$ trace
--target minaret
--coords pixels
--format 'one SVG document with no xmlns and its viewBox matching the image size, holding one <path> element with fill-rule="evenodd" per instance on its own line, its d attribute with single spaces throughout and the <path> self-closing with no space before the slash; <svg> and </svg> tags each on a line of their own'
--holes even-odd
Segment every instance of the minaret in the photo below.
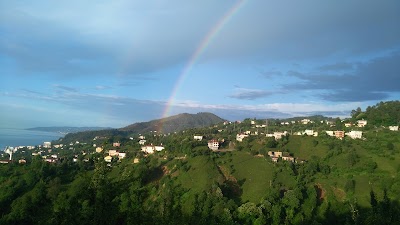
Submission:
<svg viewBox="0 0 400 225">
<path fill-rule="evenodd" d="M 10 161 L 12 161 L 12 157 L 13 151 L 10 151 L 9 155 L 10 154 L 9 162 Z"/>
</svg>

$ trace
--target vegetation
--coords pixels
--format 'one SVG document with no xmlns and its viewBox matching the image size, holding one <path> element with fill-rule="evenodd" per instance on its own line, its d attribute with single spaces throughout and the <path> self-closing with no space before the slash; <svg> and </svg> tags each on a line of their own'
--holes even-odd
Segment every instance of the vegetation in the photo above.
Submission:
<svg viewBox="0 0 400 225">
<path fill-rule="evenodd" d="M 265 121 L 247 119 L 240 123 L 225 124 L 221 123 L 215 126 L 190 129 L 168 135 L 143 134 L 148 144 L 163 144 L 167 150 L 147 155 L 140 151 L 139 135 L 125 131 L 111 130 L 101 138 L 94 138 L 98 133 L 85 132 L 87 143 L 82 143 L 78 136 L 70 136 L 52 144 L 63 144 L 68 147 L 61 149 L 53 148 L 51 153 L 60 155 L 58 163 L 46 163 L 38 156 L 32 157 L 28 150 L 15 152 L 14 158 L 26 158 L 27 164 L 12 163 L 0 165 L 0 224 L 376 224 L 397 224 L 400 219 L 400 165 L 400 133 L 381 126 L 396 125 L 391 122 L 370 122 L 371 115 L 367 109 L 363 118 L 368 118 L 369 127 L 361 128 L 364 139 L 337 138 L 324 135 L 324 130 L 334 129 L 344 121 L 329 120 L 332 124 L 321 122 L 320 116 L 310 124 L 298 124 L 281 125 L 281 121 L 269 121 L 268 127 L 261 128 L 253 126 L 251 121 L 265 125 Z M 289 135 L 277 140 L 264 137 L 268 128 L 269 132 L 288 130 L 295 132 L 305 129 L 314 129 L 321 134 L 317 137 L 298 135 Z M 107 152 L 96 153 L 93 144 L 106 150 L 115 149 L 127 153 L 127 158 L 106 163 L 103 159 Z M 298 164 L 280 159 L 275 163 L 269 158 L 268 151 L 281 151 L 298 159 Z M 211 152 L 206 146 L 209 139 L 220 140 L 222 151 Z M 234 137 L 240 132 L 250 131 L 251 135 L 239 142 Z M 377 104 L 373 110 L 378 111 L 390 104 Z M 194 134 L 205 138 L 199 141 L 193 139 Z M 112 146 L 113 142 L 120 142 L 120 147 Z M 393 112 L 390 105 L 387 112 Z M 360 115 L 352 115 L 355 120 Z M 41 148 L 42 152 L 50 150 Z"/>
</svg>

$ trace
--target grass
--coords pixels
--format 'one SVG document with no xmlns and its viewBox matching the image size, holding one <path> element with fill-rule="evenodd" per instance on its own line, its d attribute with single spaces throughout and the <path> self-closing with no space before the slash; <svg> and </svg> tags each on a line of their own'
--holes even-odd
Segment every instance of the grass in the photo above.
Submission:
<svg viewBox="0 0 400 225">
<path fill-rule="evenodd" d="M 241 186 L 243 192 L 241 198 L 243 202 L 250 201 L 250 202 L 259 203 L 262 197 L 265 195 L 266 191 L 270 186 L 270 181 L 272 180 L 273 168 L 273 164 L 271 163 L 269 158 L 255 157 L 246 152 L 238 151 L 230 153 L 232 154 L 223 156 L 229 158 L 221 158 L 226 161 L 224 161 L 223 166 L 227 168 L 233 168 L 232 174 L 236 179 Z"/>
</svg>

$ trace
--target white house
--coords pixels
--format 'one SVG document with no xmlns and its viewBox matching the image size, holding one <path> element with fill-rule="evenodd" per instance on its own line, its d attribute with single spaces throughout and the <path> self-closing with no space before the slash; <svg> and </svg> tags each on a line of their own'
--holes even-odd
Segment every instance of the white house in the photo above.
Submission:
<svg viewBox="0 0 400 225">
<path fill-rule="evenodd" d="M 194 136 L 194 140 L 202 141 L 203 137 L 204 136 L 196 135 Z"/>
<path fill-rule="evenodd" d="M 143 140 L 139 140 L 139 143 L 140 145 L 144 145 L 146 142 L 146 140 L 142 139 Z"/>
<path fill-rule="evenodd" d="M 109 150 L 109 156 L 118 156 L 119 152 L 116 150 Z"/>
<path fill-rule="evenodd" d="M 311 120 L 309 119 L 304 119 L 300 121 L 302 124 L 307 124 L 311 122 Z"/>
<path fill-rule="evenodd" d="M 357 121 L 358 127 L 365 127 L 367 125 L 367 121 L 365 120 L 359 120 Z"/>
<path fill-rule="evenodd" d="M 43 147 L 46 148 L 51 148 L 51 142 L 44 142 Z"/>
<path fill-rule="evenodd" d="M 208 147 L 212 150 L 214 151 L 218 150 L 219 146 L 219 142 L 217 140 L 213 139 L 214 140 L 210 140 L 208 143 Z"/>
<path fill-rule="evenodd" d="M 118 154 L 118 158 L 121 159 L 127 158 L 126 157 L 126 153 L 119 152 Z"/>
<path fill-rule="evenodd" d="M 95 153 L 99 153 L 103 151 L 103 148 L 101 147 L 96 147 L 95 151 L 97 152 Z"/>
<path fill-rule="evenodd" d="M 344 123 L 344 126 L 347 127 L 347 128 L 352 126 L 352 123 Z"/>
<path fill-rule="evenodd" d="M 334 131 L 326 131 L 326 134 L 330 136 L 335 136 L 334 133 Z"/>
<path fill-rule="evenodd" d="M 399 130 L 399 126 L 389 126 L 389 130 L 394 131 L 398 131 Z"/>
<path fill-rule="evenodd" d="M 346 135 L 353 139 L 361 139 L 362 137 L 362 131 L 350 131 L 352 132 L 347 132 Z"/>
<path fill-rule="evenodd" d="M 304 130 L 306 131 L 302 134 L 306 134 L 308 136 L 318 136 L 318 132 L 314 132 L 313 130 Z"/>
<path fill-rule="evenodd" d="M 284 132 L 275 132 L 271 134 L 266 134 L 266 137 L 273 137 L 277 140 L 282 138 L 282 136 L 286 135 L 286 131 Z"/>
<path fill-rule="evenodd" d="M 164 147 L 163 146 L 159 146 L 147 145 L 148 146 L 144 146 L 141 148 L 141 152 L 142 151 L 148 154 L 152 154 L 156 151 L 160 151 L 164 150 Z"/>
<path fill-rule="evenodd" d="M 244 138 L 248 137 L 248 135 L 244 134 L 238 134 L 236 135 L 236 139 L 238 142 L 242 142 Z"/>
<path fill-rule="evenodd" d="M 105 161 L 110 163 L 112 160 L 112 156 L 105 156 L 104 159 Z"/>
</svg>

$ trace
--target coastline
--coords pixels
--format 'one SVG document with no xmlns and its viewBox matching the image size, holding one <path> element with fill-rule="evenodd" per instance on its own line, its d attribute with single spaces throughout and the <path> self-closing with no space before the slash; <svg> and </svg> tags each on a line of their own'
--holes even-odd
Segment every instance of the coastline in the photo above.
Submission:
<svg viewBox="0 0 400 225">
<path fill-rule="evenodd" d="M 42 145 L 46 141 L 54 141 L 65 136 L 65 134 L 55 132 L 39 131 L 28 130 L 24 129 L 6 128 L 0 128 L 0 150 L 4 150 L 6 146 L 16 147 L 19 146 L 33 146 Z"/>
</svg>

